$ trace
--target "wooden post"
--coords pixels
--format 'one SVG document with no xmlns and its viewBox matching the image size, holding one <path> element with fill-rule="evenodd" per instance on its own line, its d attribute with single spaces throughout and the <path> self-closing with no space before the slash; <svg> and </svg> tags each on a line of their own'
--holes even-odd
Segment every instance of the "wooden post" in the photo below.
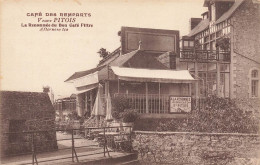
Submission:
<svg viewBox="0 0 260 165">
<path fill-rule="evenodd" d="M 105 129 L 105 126 L 103 129 L 104 142 L 103 146 L 104 158 L 105 156 L 105 149 L 107 144 L 106 143 Z"/>
<path fill-rule="evenodd" d="M 34 138 L 34 134 L 33 132 L 31 137 L 32 143 L 32 164 L 34 165 L 35 162 L 37 165 L 38 165 L 37 158 L 36 157 L 35 144 Z"/>
<path fill-rule="evenodd" d="M 86 92 L 85 95 L 85 113 L 83 115 L 87 113 L 88 113 L 88 92 Z"/>
<path fill-rule="evenodd" d="M 145 83 L 146 95 L 145 94 L 146 98 L 146 113 L 149 113 L 149 108 L 148 95 L 148 85 L 146 81 Z"/>
<path fill-rule="evenodd" d="M 220 75 L 221 77 L 220 70 L 220 64 L 221 63 L 217 62 L 217 67 L 216 65 L 217 69 L 217 76 L 216 74 L 217 78 L 216 87 L 216 92 L 218 93 L 216 93 L 218 97 L 221 97 L 220 88 Z"/>
<path fill-rule="evenodd" d="M 74 130 L 72 128 L 72 162 L 74 162 Z"/>
<path fill-rule="evenodd" d="M 90 109 L 91 113 L 93 109 L 93 101 L 92 90 L 90 90 Z"/>
<path fill-rule="evenodd" d="M 159 84 L 159 113 L 161 113 L 160 110 L 161 110 L 160 105 L 161 100 L 160 95 L 161 91 L 160 93 L 160 81 Z"/>
</svg>

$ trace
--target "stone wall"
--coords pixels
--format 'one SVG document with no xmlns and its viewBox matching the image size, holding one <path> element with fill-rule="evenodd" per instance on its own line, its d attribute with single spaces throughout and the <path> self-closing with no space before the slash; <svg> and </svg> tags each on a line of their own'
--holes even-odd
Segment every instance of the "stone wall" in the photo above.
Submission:
<svg viewBox="0 0 260 165">
<path fill-rule="evenodd" d="M 251 75 L 250 70 L 254 68 L 258 68 L 260 73 L 260 35 L 259 37 L 260 31 L 260 5 L 257 3 L 253 3 L 252 0 L 246 0 L 242 4 L 236 11 L 233 15 L 231 19 L 231 29 L 232 35 L 231 39 L 232 57 L 232 73 L 233 83 L 230 84 L 233 86 L 233 96 L 236 98 L 250 98 L 250 79 L 249 79 Z"/>
<path fill-rule="evenodd" d="M 0 109 L 1 117 L 1 156 L 8 155 L 26 153 L 31 151 L 32 145 L 32 133 L 9 134 L 8 132 L 21 132 L 40 131 L 47 130 L 49 131 L 35 133 L 34 139 L 36 144 L 36 151 L 47 151 L 57 149 L 56 135 L 55 128 L 55 112 L 49 97 L 46 93 L 26 92 L 1 91 L 0 95 L 1 97 Z"/>
<path fill-rule="evenodd" d="M 159 132 L 139 131 L 135 131 L 134 141 L 133 144 L 134 150 L 138 150 L 138 158 L 142 164 L 168 164 L 181 165 L 185 164 L 190 165 L 215 164 L 226 164 L 230 165 L 249 164 L 255 165 L 260 163 L 260 139 L 259 135 L 253 134 L 242 134 L 220 133 L 199 133 L 177 132 Z"/>
</svg>

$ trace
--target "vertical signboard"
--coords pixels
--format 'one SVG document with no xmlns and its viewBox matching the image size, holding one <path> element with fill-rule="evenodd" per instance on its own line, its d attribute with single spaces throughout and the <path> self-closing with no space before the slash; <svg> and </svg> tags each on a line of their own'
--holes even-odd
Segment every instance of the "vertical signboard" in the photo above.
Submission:
<svg viewBox="0 0 260 165">
<path fill-rule="evenodd" d="M 186 97 L 178 96 L 170 96 L 170 113 L 186 113 L 191 111 L 191 97 L 187 96 L 188 97 L 184 96 Z"/>
</svg>

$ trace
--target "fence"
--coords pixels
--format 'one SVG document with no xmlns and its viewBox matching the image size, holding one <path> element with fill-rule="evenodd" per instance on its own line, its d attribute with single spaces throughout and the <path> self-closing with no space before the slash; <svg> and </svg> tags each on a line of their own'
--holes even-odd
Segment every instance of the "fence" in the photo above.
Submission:
<svg viewBox="0 0 260 165">
<path fill-rule="evenodd" d="M 162 114 L 169 113 L 169 99 L 170 95 L 164 95 L 166 94 L 161 95 L 155 94 L 148 94 L 146 97 L 146 94 L 129 94 L 117 93 L 113 95 L 116 97 L 122 97 L 127 98 L 132 108 L 138 110 L 139 113 L 144 113 L 159 114 L 164 113 Z M 196 99 L 192 98 L 192 109 L 198 108 L 200 109 L 204 107 L 204 100 L 206 99 L 201 98 L 196 101 Z M 146 107 L 148 104 L 148 112 L 146 111 Z"/>
<path fill-rule="evenodd" d="M 27 137 L 23 138 L 23 142 L 11 143 L 14 145 L 20 145 L 23 143 L 27 146 L 31 148 L 29 152 L 27 152 L 20 154 L 10 154 L 0 158 L 2 158 L 27 154 L 32 154 L 32 162 L 21 163 L 24 164 L 36 164 L 41 163 L 61 160 L 66 159 L 70 159 L 74 162 L 80 162 L 79 158 L 93 155 L 102 154 L 105 158 L 106 154 L 110 157 L 109 151 L 110 152 L 113 150 L 109 150 L 108 147 L 117 147 L 117 149 L 123 145 L 121 144 L 126 143 L 130 146 L 132 146 L 132 136 L 131 138 L 132 130 L 132 126 L 121 126 L 119 127 L 103 127 L 101 128 L 93 127 L 77 129 L 62 129 L 50 130 L 38 131 L 16 132 L 7 132 L 2 134 L 5 136 L 9 136 L 13 134 L 20 135 L 19 137 Z M 37 156 L 44 152 L 36 149 L 39 147 L 39 143 L 44 143 L 45 145 L 52 144 L 56 141 L 58 143 L 62 141 L 71 141 L 71 147 L 59 148 L 51 151 L 71 150 L 71 156 L 68 156 L 56 158 L 55 157 L 48 159 L 38 160 Z M 66 138 L 60 139 L 41 141 L 37 140 L 37 136 L 40 134 L 53 132 L 57 133 L 57 131 L 65 132 L 69 132 L 70 138 Z M 94 137 L 98 138 L 98 144 L 75 146 L 75 140 L 80 139 L 91 138 L 90 133 L 92 132 L 99 133 L 94 135 Z M 77 155 L 77 149 L 83 148 L 87 148 L 90 147 L 103 147 L 103 152 L 97 152 Z M 84 137 L 75 137 L 75 132 L 79 133 L 83 133 Z M 119 132 L 110 132 L 113 130 L 122 130 Z M 113 137 L 121 137 L 116 140 L 110 140 L 115 138 Z"/>
<path fill-rule="evenodd" d="M 169 111 L 169 95 L 147 94 L 149 95 L 143 94 L 127 94 L 117 93 L 113 96 L 118 97 L 123 97 L 127 98 L 129 102 L 133 109 L 137 109 L 139 113 L 147 113 L 146 110 L 147 105 L 148 107 L 148 113 L 168 113 Z"/>
</svg>

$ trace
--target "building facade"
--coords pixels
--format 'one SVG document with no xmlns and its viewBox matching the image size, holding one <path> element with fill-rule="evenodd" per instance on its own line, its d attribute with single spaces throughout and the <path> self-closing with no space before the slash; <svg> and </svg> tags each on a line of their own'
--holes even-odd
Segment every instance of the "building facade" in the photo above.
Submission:
<svg viewBox="0 0 260 165">
<path fill-rule="evenodd" d="M 200 84 L 200 95 L 205 96 L 214 93 L 221 97 L 257 100 L 259 97 L 259 84 L 260 54 L 260 15 L 259 2 L 252 0 L 228 0 L 224 1 L 212 0 L 204 0 L 204 7 L 208 7 L 208 11 L 202 14 L 202 18 L 200 22 L 191 19 L 191 25 L 197 24 L 195 27 L 191 26 L 192 29 L 188 35 L 182 37 L 182 50 L 180 54 L 180 59 L 185 59 L 188 61 L 188 65 L 192 65 L 189 69 L 194 71 L 199 78 L 204 82 L 205 86 L 204 88 Z M 198 66 L 193 69 L 193 65 Z"/>
<path fill-rule="evenodd" d="M 191 86 L 196 80 L 192 77 L 187 69 L 177 70 L 174 62 L 179 53 L 179 31 L 171 30 L 153 29 L 126 27 L 122 27 L 120 32 L 121 42 L 121 46 L 113 52 L 102 59 L 99 63 L 96 68 L 80 72 L 76 72 L 70 77 L 66 81 L 74 84 L 77 92 L 77 111 L 80 116 L 89 116 L 94 106 L 94 102 L 100 97 L 104 106 L 98 109 L 103 109 L 102 115 L 106 115 L 106 105 L 108 96 L 111 96 L 112 100 L 117 97 L 126 98 L 132 106 L 131 108 L 136 110 L 144 116 L 153 116 L 168 117 L 174 115 L 180 115 L 180 113 L 186 113 L 191 111 Z M 177 96 L 179 101 L 182 100 L 185 105 L 177 107 L 182 103 L 176 104 L 172 103 L 177 101 Z M 187 100 L 185 104 L 183 100 Z M 102 95 L 99 97 L 96 95 Z"/>
<path fill-rule="evenodd" d="M 194 100 L 197 107 L 200 106 L 200 100 L 214 94 L 220 97 L 237 99 L 242 108 L 251 109 L 247 107 L 253 107 L 253 111 L 259 109 L 259 78 L 260 60 L 259 56 L 260 50 L 260 21 L 259 2 L 252 0 L 204 0 L 204 7 L 207 7 L 207 11 L 202 14 L 202 18 L 191 18 L 190 23 L 190 33 L 184 36 L 179 40 L 179 31 L 123 27 L 120 32 L 121 42 L 120 47 L 102 59 L 96 68 L 89 70 L 75 73 L 65 82 L 72 82 L 79 92 L 77 99 L 80 106 L 76 107 L 84 107 L 78 109 L 81 115 L 85 112 L 90 113 L 92 109 L 97 92 L 97 84 L 101 83 L 103 87 L 104 101 L 105 103 L 108 93 L 121 96 L 127 96 L 141 113 L 148 114 L 150 113 L 161 114 L 161 105 L 165 105 L 164 112 L 169 117 L 171 107 L 175 105 L 187 106 L 183 104 L 172 104 L 171 99 L 174 96 L 182 97 L 187 96 Z M 156 70 L 188 71 L 195 81 L 187 83 L 185 76 L 182 82 L 178 82 L 176 78 L 167 85 L 167 78 L 163 77 L 156 79 Z M 146 69 L 153 70 L 149 81 L 144 74 L 141 80 L 137 78 L 137 74 L 133 76 L 123 73 L 117 74 L 114 66 L 121 68 L 132 68 L 133 74 L 140 71 L 135 69 Z M 151 106 L 155 110 L 149 110 Z M 148 70 L 143 72 L 151 73 Z M 172 74 L 177 74 L 172 72 L 168 77 Z"/>
</svg>

